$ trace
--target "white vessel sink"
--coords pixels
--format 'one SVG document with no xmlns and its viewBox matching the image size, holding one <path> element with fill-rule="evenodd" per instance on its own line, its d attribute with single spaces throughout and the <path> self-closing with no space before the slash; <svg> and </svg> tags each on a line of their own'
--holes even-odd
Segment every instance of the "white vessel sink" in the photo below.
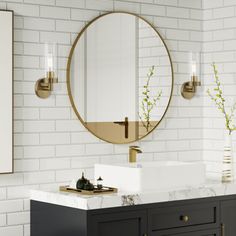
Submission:
<svg viewBox="0 0 236 236">
<path fill-rule="evenodd" d="M 176 189 L 181 187 L 202 185 L 205 181 L 205 165 L 201 163 L 178 162 L 176 161 L 162 161 L 158 162 L 142 162 L 138 163 L 116 164 L 95 164 L 95 180 L 100 176 L 103 178 L 103 182 L 104 186 L 109 186 L 116 187 L 121 192 L 137 192 L 161 190 L 170 189 Z"/>
</svg>

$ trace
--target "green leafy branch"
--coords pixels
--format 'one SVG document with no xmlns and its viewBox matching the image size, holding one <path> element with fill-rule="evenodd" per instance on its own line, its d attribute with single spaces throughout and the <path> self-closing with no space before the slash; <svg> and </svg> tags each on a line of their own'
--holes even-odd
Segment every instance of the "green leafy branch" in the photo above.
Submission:
<svg viewBox="0 0 236 236">
<path fill-rule="evenodd" d="M 143 125 L 146 129 L 147 133 L 148 132 L 151 125 L 150 121 L 151 117 L 151 113 L 154 108 L 155 106 L 156 108 L 157 101 L 160 100 L 162 93 L 162 91 L 160 91 L 155 95 L 153 99 L 150 98 L 150 87 L 149 89 L 151 78 L 152 78 L 154 74 L 155 66 L 153 65 L 149 70 L 148 74 L 147 75 L 147 80 L 144 86 L 143 85 L 143 90 L 142 95 L 144 95 L 144 97 L 142 100 L 140 108 L 141 108 L 141 115 L 139 112 L 139 117 Z"/>
<path fill-rule="evenodd" d="M 223 93 L 221 88 L 221 84 L 220 82 L 218 72 L 215 63 L 212 64 L 214 75 L 214 81 L 216 85 L 216 86 L 214 89 L 215 94 L 213 95 L 209 88 L 207 91 L 207 93 L 211 99 L 216 105 L 219 111 L 223 113 L 225 120 L 226 129 L 230 132 L 228 133 L 231 134 L 236 128 L 233 122 L 234 113 L 236 109 L 236 101 L 230 109 L 230 111 L 231 112 L 227 113 L 225 103 L 226 101 L 223 95 Z"/>
</svg>

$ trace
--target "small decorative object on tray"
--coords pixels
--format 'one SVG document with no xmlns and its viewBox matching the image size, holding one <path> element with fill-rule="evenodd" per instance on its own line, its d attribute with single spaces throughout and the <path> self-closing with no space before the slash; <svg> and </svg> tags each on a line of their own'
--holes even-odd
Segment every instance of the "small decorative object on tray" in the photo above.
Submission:
<svg viewBox="0 0 236 236">
<path fill-rule="evenodd" d="M 76 188 L 79 189 L 84 189 L 84 187 L 88 180 L 84 177 L 84 173 L 82 173 L 82 177 L 77 181 Z"/>
<path fill-rule="evenodd" d="M 76 184 L 76 189 L 75 187 L 70 185 L 66 186 L 60 186 L 59 190 L 62 191 L 66 192 L 79 193 L 77 194 L 92 195 L 101 194 L 116 193 L 118 190 L 116 188 L 108 187 L 103 186 L 103 180 L 100 176 L 97 180 L 97 185 L 93 185 L 89 180 L 84 177 L 84 173 L 82 173 L 82 177 L 78 180 Z"/>
<path fill-rule="evenodd" d="M 101 175 L 97 180 L 97 187 L 98 189 L 102 189 L 103 187 L 103 178 L 102 180 Z"/>
</svg>

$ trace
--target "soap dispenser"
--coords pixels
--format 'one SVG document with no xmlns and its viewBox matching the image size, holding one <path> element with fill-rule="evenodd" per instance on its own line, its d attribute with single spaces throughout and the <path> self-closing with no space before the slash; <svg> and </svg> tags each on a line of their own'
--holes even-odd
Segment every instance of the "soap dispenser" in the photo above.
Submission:
<svg viewBox="0 0 236 236">
<path fill-rule="evenodd" d="M 103 178 L 102 180 L 101 175 L 97 180 L 97 187 L 100 191 L 103 187 Z"/>
</svg>

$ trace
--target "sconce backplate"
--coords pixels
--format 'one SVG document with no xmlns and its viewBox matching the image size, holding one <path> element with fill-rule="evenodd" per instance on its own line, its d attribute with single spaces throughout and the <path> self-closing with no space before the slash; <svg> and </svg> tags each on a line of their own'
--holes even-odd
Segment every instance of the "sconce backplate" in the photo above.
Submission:
<svg viewBox="0 0 236 236">
<path fill-rule="evenodd" d="M 186 82 L 182 85 L 181 90 L 181 94 L 185 99 L 189 99 L 193 98 L 194 94 L 195 96 L 195 91 L 194 87 L 191 82 Z"/>
<path fill-rule="evenodd" d="M 37 96 L 44 99 L 48 98 L 51 94 L 51 91 L 49 90 L 45 90 L 45 85 L 43 86 L 41 85 L 45 84 L 45 80 L 46 79 L 42 78 L 38 80 L 35 85 L 35 92 Z"/>
</svg>

